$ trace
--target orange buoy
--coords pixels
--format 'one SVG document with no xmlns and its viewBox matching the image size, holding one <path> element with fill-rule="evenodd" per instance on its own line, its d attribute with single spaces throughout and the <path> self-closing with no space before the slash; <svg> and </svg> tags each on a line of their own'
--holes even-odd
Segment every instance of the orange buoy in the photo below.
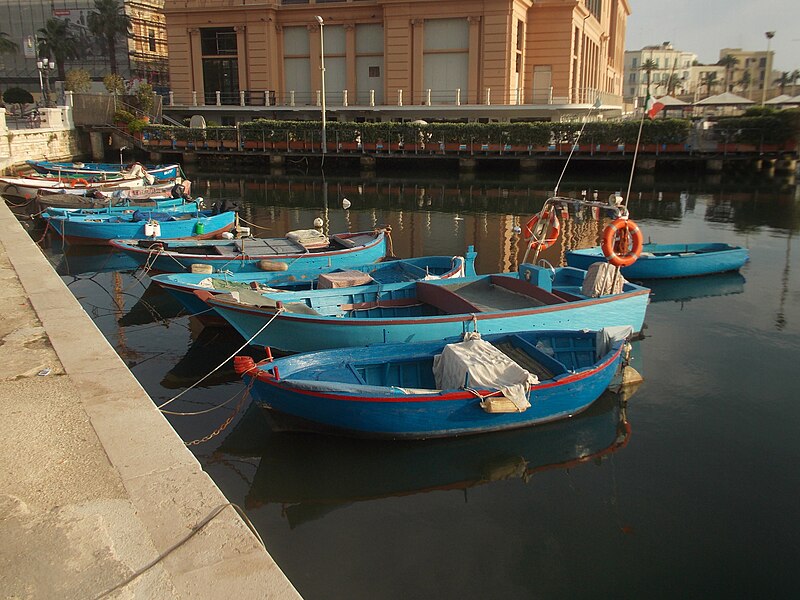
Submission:
<svg viewBox="0 0 800 600">
<path fill-rule="evenodd" d="M 643 248 L 643 236 L 639 228 L 633 221 L 626 218 L 618 218 L 612 222 L 604 229 L 601 248 L 604 255 L 612 265 L 620 267 L 628 266 L 634 263 L 640 256 Z"/>
<path fill-rule="evenodd" d="M 84 186 L 88 186 L 89 184 L 87 180 L 82 178 L 78 178 L 71 181 L 71 187 L 75 187 L 79 184 L 83 185 Z"/>
<path fill-rule="evenodd" d="M 546 249 L 553 245 L 558 239 L 560 232 L 560 223 L 554 211 L 546 211 L 540 214 L 536 214 L 527 221 L 523 229 L 523 235 L 525 240 L 535 239 L 531 246 L 537 246 L 542 249 Z"/>
</svg>

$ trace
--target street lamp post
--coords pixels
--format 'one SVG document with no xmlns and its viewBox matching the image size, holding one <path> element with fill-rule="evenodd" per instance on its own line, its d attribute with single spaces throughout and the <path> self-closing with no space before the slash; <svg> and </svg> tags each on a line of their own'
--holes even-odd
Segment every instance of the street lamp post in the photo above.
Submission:
<svg viewBox="0 0 800 600">
<path fill-rule="evenodd" d="M 764 33 L 767 39 L 767 50 L 765 60 L 765 64 L 764 79 L 762 87 L 762 96 L 761 105 L 764 106 L 766 99 L 766 94 L 768 82 L 771 75 L 770 54 L 770 47 L 772 38 L 775 36 L 775 31 L 769 31 Z"/>
<path fill-rule="evenodd" d="M 325 88 L 325 75 L 324 52 L 324 22 L 322 17 L 317 14 L 316 18 L 319 24 L 320 32 L 320 59 L 321 81 L 321 116 L 322 120 L 321 143 L 321 150 L 324 155 L 327 149 L 326 132 L 326 111 Z"/>
<path fill-rule="evenodd" d="M 40 85 L 41 91 L 45 106 L 50 106 L 50 100 L 49 98 L 50 94 L 49 71 L 55 68 L 56 64 L 50 59 L 45 57 L 37 61 L 37 68 L 39 73 Z"/>
</svg>

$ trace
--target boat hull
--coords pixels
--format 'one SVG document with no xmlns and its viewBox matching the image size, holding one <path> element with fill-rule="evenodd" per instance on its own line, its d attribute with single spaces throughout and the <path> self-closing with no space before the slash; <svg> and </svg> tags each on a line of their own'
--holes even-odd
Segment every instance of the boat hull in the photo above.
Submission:
<svg viewBox="0 0 800 600">
<path fill-rule="evenodd" d="M 292 270 L 303 270 L 344 268 L 355 265 L 377 262 L 385 257 L 387 249 L 386 234 L 381 230 L 368 243 L 348 248 L 299 253 L 257 254 L 235 254 L 221 255 L 181 252 L 178 245 L 167 248 L 168 252 L 154 252 L 150 249 L 127 243 L 127 239 L 119 239 L 111 242 L 112 246 L 131 255 L 143 265 L 147 265 L 151 270 L 163 273 L 190 272 L 193 265 L 204 264 L 212 266 L 213 272 L 227 271 L 232 273 L 251 272 L 262 272 L 257 264 L 262 260 L 288 263 Z"/>
<path fill-rule="evenodd" d="M 641 332 L 649 299 L 649 289 L 626 283 L 628 291 L 619 294 L 513 310 L 497 310 L 489 312 L 465 312 L 441 315 L 374 318 L 311 315 L 277 311 L 277 307 L 259 307 L 233 301 L 220 296 L 205 298 L 206 303 L 213 308 L 247 340 L 253 345 L 268 346 L 288 352 L 302 352 L 328 348 L 361 346 L 380 343 L 429 341 L 462 336 L 465 332 L 477 331 L 483 334 L 490 334 L 537 329 L 562 330 L 590 329 L 596 330 L 611 326 L 631 326 L 634 332 Z M 504 274 L 496 276 L 480 276 L 459 280 L 466 281 L 492 277 L 506 277 L 520 281 L 516 274 Z M 386 285 L 381 292 L 388 294 L 399 288 Z M 415 293 L 409 284 L 402 284 L 410 296 Z M 428 282 L 435 286 L 443 282 Z"/>
<path fill-rule="evenodd" d="M 315 425 L 319 431 L 357 437 L 396 439 L 423 439 L 472 435 L 533 426 L 571 417 L 587 409 L 607 389 L 619 367 L 623 342 L 619 340 L 606 355 L 592 367 L 540 382 L 531 386 L 528 398 L 532 406 L 521 412 L 491 413 L 481 408 L 481 399 L 473 392 L 462 390 L 431 391 L 432 393 L 403 392 L 394 387 L 364 386 L 369 389 L 363 393 L 354 385 L 354 392 L 338 391 L 344 387 L 320 381 L 317 389 L 300 387 L 304 383 L 280 378 L 281 360 L 263 365 L 255 375 L 247 373 L 243 375 L 246 381 L 252 384 L 251 395 L 263 409 L 287 415 Z M 407 345 L 389 344 L 353 350 L 357 353 L 368 353 L 372 361 L 389 363 L 405 357 Z M 319 360 L 318 354 L 339 356 L 344 353 L 340 350 L 301 355 L 303 362 L 309 364 Z M 275 377 L 270 370 L 278 367 L 279 376 Z M 434 346 L 441 349 L 443 342 L 436 342 Z"/>
<path fill-rule="evenodd" d="M 410 281 L 414 270 L 418 271 L 417 279 L 424 278 L 428 272 L 442 279 L 447 279 L 475 274 L 474 267 L 475 255 L 473 251 L 466 260 L 461 257 L 437 256 L 412 259 L 401 259 L 377 263 L 373 262 L 362 265 L 352 265 L 347 268 L 370 274 L 376 280 L 390 282 L 393 270 L 405 270 L 408 275 L 404 280 Z M 206 290 L 212 293 L 225 293 L 225 289 L 213 289 L 200 285 L 201 281 L 209 278 L 208 274 L 159 274 L 151 278 L 152 282 L 166 290 L 176 298 L 190 315 L 197 315 L 202 321 L 224 323 L 224 319 L 193 292 Z M 255 283 L 259 285 L 280 289 L 299 289 L 303 287 L 316 286 L 319 276 L 339 269 L 332 269 L 327 267 L 314 270 L 301 270 L 296 268 L 278 272 L 242 273 L 224 276 L 224 281 L 239 284 Z M 388 277 L 381 274 L 387 273 Z"/>
<path fill-rule="evenodd" d="M 660 279 L 690 277 L 735 271 L 741 268 L 749 258 L 748 249 L 721 244 L 645 244 L 642 255 L 633 264 L 621 269 L 621 273 L 628 279 Z M 606 260 L 599 247 L 567 252 L 566 259 L 569 266 L 586 269 L 593 263 Z"/>
<path fill-rule="evenodd" d="M 145 232 L 146 221 L 134 221 L 111 222 L 107 220 L 93 220 L 82 218 L 71 218 L 57 215 L 47 219 L 48 227 L 70 244 L 106 245 L 114 238 L 124 237 L 130 239 L 151 239 Z M 232 212 L 204 217 L 181 220 L 160 222 L 160 239 L 201 239 L 217 237 L 234 227 L 236 214 Z M 203 223 L 203 234 L 198 233 L 198 223 Z"/>
</svg>

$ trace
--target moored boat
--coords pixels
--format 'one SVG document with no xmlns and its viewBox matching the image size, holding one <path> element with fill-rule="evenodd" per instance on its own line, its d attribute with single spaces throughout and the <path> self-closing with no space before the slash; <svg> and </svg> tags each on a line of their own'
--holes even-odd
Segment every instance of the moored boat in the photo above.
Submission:
<svg viewBox="0 0 800 600">
<path fill-rule="evenodd" d="M 265 293 L 256 298 L 196 291 L 197 295 L 211 306 L 251 344 L 272 347 L 289 352 L 301 352 L 327 348 L 359 346 L 385 342 L 408 342 L 443 339 L 474 331 L 486 334 L 535 329 L 598 329 L 610 326 L 631 326 L 636 333 L 642 329 L 649 296 L 648 289 L 617 278 L 611 287 L 595 285 L 605 281 L 612 266 L 597 264 L 589 272 L 568 267 L 553 269 L 524 263 L 516 273 L 480 275 L 452 280 L 422 281 L 339 289 L 319 289 L 299 292 Z"/>
<path fill-rule="evenodd" d="M 129 254 L 148 267 L 158 272 L 189 272 L 195 264 L 210 265 L 213 272 L 257 272 L 261 270 L 275 270 L 333 268 L 376 262 L 386 256 L 389 228 L 370 231 L 332 234 L 328 236 L 316 230 L 301 230 L 290 232 L 283 238 L 247 238 L 223 240 L 143 241 L 124 239 L 115 239 L 110 242 L 113 247 Z"/>
<path fill-rule="evenodd" d="M 111 239 L 122 237 L 132 239 L 153 240 L 158 239 L 207 238 L 216 237 L 234 228 L 236 217 L 236 212 L 214 214 L 210 211 L 196 211 L 185 213 L 160 213 L 144 210 L 137 210 L 132 213 L 81 215 L 43 213 L 42 217 L 47 221 L 47 225 L 66 242 L 73 244 L 108 244 Z"/>
<path fill-rule="evenodd" d="M 476 434 L 531 426 L 570 417 L 585 410 L 608 388 L 621 363 L 623 346 L 632 329 L 627 327 L 588 331 L 520 331 L 427 342 L 386 344 L 313 352 L 262 361 L 256 365 L 249 355 L 236 358 L 235 367 L 251 387 L 254 400 L 265 409 L 301 422 L 303 428 L 358 437 L 397 439 L 422 439 Z"/>
<path fill-rule="evenodd" d="M 50 189 L 40 189 L 35 198 L 37 211 L 41 212 L 49 208 L 72 208 L 91 209 L 134 205 L 142 207 L 153 207 L 156 203 L 168 199 L 190 199 L 190 183 L 187 179 L 180 182 L 165 182 L 138 188 L 100 189 L 78 189 L 72 188 Z"/>
<path fill-rule="evenodd" d="M 429 256 L 406 259 L 394 259 L 333 269 L 326 266 L 310 270 L 294 268 L 286 271 L 256 272 L 211 275 L 199 273 L 165 274 L 152 276 L 152 282 L 172 293 L 191 315 L 197 315 L 204 321 L 223 321 L 213 310 L 209 311 L 208 305 L 194 294 L 194 290 L 204 290 L 214 294 L 236 292 L 241 296 L 253 296 L 278 290 L 292 291 L 325 288 L 336 288 L 378 284 L 387 284 L 409 281 L 456 278 L 475 274 L 474 263 L 476 254 L 471 246 L 465 258 L 458 256 Z"/>
<path fill-rule="evenodd" d="M 52 161 L 43 161 L 27 160 L 27 164 L 38 173 L 53 175 L 65 175 L 74 174 L 82 177 L 93 176 L 102 176 L 117 173 L 124 173 L 130 171 L 138 166 L 143 168 L 147 174 L 160 181 L 174 179 L 183 175 L 182 170 L 179 164 L 156 165 L 143 165 L 137 162 L 127 164 L 111 163 L 56 162 Z"/>
<path fill-rule="evenodd" d="M 664 244 L 648 243 L 642 245 L 642 250 L 636 261 L 629 265 L 621 267 L 621 272 L 627 279 L 656 279 L 688 277 L 735 271 L 739 270 L 750 258 L 747 248 L 721 243 L 704 243 Z M 566 261 L 569 266 L 585 269 L 596 262 L 605 261 L 606 257 L 600 247 L 586 248 L 566 252 Z"/>
</svg>

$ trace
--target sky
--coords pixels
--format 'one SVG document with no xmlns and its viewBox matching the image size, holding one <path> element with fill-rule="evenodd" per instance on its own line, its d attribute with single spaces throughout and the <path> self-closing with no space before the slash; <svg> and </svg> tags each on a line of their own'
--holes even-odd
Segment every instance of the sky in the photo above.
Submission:
<svg viewBox="0 0 800 600">
<path fill-rule="evenodd" d="M 657 45 L 669 40 L 675 49 L 696 53 L 701 63 L 712 64 L 718 62 L 720 48 L 739 48 L 756 51 L 767 49 L 766 31 L 775 31 L 770 47 L 774 53 L 774 69 L 778 71 L 800 70 L 800 0 L 628 0 L 632 14 L 627 21 L 626 50 L 638 50 L 645 46 Z"/>
</svg>

